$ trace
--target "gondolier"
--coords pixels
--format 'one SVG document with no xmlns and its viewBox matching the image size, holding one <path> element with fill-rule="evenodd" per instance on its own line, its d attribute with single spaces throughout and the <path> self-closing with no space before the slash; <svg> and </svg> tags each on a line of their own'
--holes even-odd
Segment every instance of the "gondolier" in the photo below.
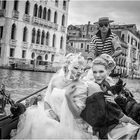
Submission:
<svg viewBox="0 0 140 140">
<path fill-rule="evenodd" d="M 99 21 L 95 23 L 98 24 L 99 28 L 98 32 L 92 37 L 90 45 L 90 53 L 91 51 L 90 56 L 94 57 L 92 58 L 97 58 L 95 57 L 102 55 L 100 54 L 105 54 L 105 53 L 110 55 L 114 58 L 120 55 L 122 51 L 120 43 L 119 38 L 116 34 L 112 33 L 110 27 L 110 23 L 114 21 L 108 19 L 110 18 L 107 17 L 101 17 L 103 18 L 99 18 Z"/>
</svg>

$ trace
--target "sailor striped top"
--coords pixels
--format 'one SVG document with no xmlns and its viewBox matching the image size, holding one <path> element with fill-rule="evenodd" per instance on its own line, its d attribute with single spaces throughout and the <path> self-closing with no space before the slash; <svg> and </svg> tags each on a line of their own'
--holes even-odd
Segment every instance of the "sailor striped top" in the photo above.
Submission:
<svg viewBox="0 0 140 140">
<path fill-rule="evenodd" d="M 105 53 L 111 55 L 111 56 L 114 54 L 115 50 L 119 49 L 117 48 L 121 48 L 121 47 L 118 36 L 115 34 L 111 32 L 111 31 L 110 29 L 104 41 L 103 41 L 101 37 L 101 33 L 99 30 L 96 34 L 96 35 L 93 36 L 90 43 L 90 50 L 94 55 L 96 57 L 100 55 Z"/>
</svg>

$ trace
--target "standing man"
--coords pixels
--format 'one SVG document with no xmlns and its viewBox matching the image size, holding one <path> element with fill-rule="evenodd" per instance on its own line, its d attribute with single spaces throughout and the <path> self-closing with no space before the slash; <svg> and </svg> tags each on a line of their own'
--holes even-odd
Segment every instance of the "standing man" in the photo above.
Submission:
<svg viewBox="0 0 140 140">
<path fill-rule="evenodd" d="M 100 55 L 105 53 L 110 55 L 114 58 L 115 58 L 120 55 L 122 51 L 121 46 L 119 41 L 119 37 L 115 34 L 111 32 L 110 25 L 111 22 L 113 22 L 111 19 L 110 21 L 108 17 L 103 17 L 98 19 L 100 20 L 97 23 L 99 27 L 99 30 L 97 32 L 92 38 L 90 45 L 90 51 L 93 53 L 90 55 L 95 55 L 91 57 L 95 58 Z"/>
</svg>

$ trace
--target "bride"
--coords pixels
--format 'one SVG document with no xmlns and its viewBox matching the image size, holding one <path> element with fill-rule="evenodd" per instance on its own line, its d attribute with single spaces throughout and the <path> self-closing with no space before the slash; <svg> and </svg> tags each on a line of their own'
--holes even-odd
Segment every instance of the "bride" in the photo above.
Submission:
<svg viewBox="0 0 140 140">
<path fill-rule="evenodd" d="M 81 112 L 85 107 L 85 103 L 87 96 L 87 87 L 79 78 L 84 69 L 85 63 L 85 61 L 83 57 L 79 54 L 67 54 L 65 64 L 62 68 L 59 73 L 58 73 L 54 76 L 53 77 L 50 82 L 45 96 L 43 101 L 39 102 L 37 106 L 35 106 L 29 107 L 23 115 L 21 115 L 16 134 L 13 138 L 14 139 L 98 139 L 97 137 L 92 135 L 92 133 L 88 131 L 89 125 L 79 117 Z"/>
</svg>

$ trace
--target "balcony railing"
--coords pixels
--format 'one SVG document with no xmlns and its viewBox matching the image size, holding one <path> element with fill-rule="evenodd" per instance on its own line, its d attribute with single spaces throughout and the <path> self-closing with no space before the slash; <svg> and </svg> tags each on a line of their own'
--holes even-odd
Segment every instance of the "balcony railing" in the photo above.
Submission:
<svg viewBox="0 0 140 140">
<path fill-rule="evenodd" d="M 22 48 L 27 49 L 28 47 L 28 42 L 22 42 Z"/>
<path fill-rule="evenodd" d="M 6 13 L 6 10 L 4 9 L 0 9 L 0 17 L 5 17 Z"/>
<path fill-rule="evenodd" d="M 9 42 L 9 45 L 16 47 L 16 44 L 17 40 L 13 39 L 12 38 Z"/>
<path fill-rule="evenodd" d="M 66 27 L 62 26 L 61 27 L 61 32 L 66 32 Z"/>
<path fill-rule="evenodd" d="M 26 14 L 24 14 L 23 19 L 25 21 L 30 22 L 30 15 Z"/>
<path fill-rule="evenodd" d="M 19 12 L 15 10 L 13 10 L 12 15 L 12 17 L 18 19 L 19 17 Z"/>
<path fill-rule="evenodd" d="M 36 24 L 40 24 L 40 19 L 37 17 L 33 17 L 32 20 L 33 23 Z"/>
</svg>

